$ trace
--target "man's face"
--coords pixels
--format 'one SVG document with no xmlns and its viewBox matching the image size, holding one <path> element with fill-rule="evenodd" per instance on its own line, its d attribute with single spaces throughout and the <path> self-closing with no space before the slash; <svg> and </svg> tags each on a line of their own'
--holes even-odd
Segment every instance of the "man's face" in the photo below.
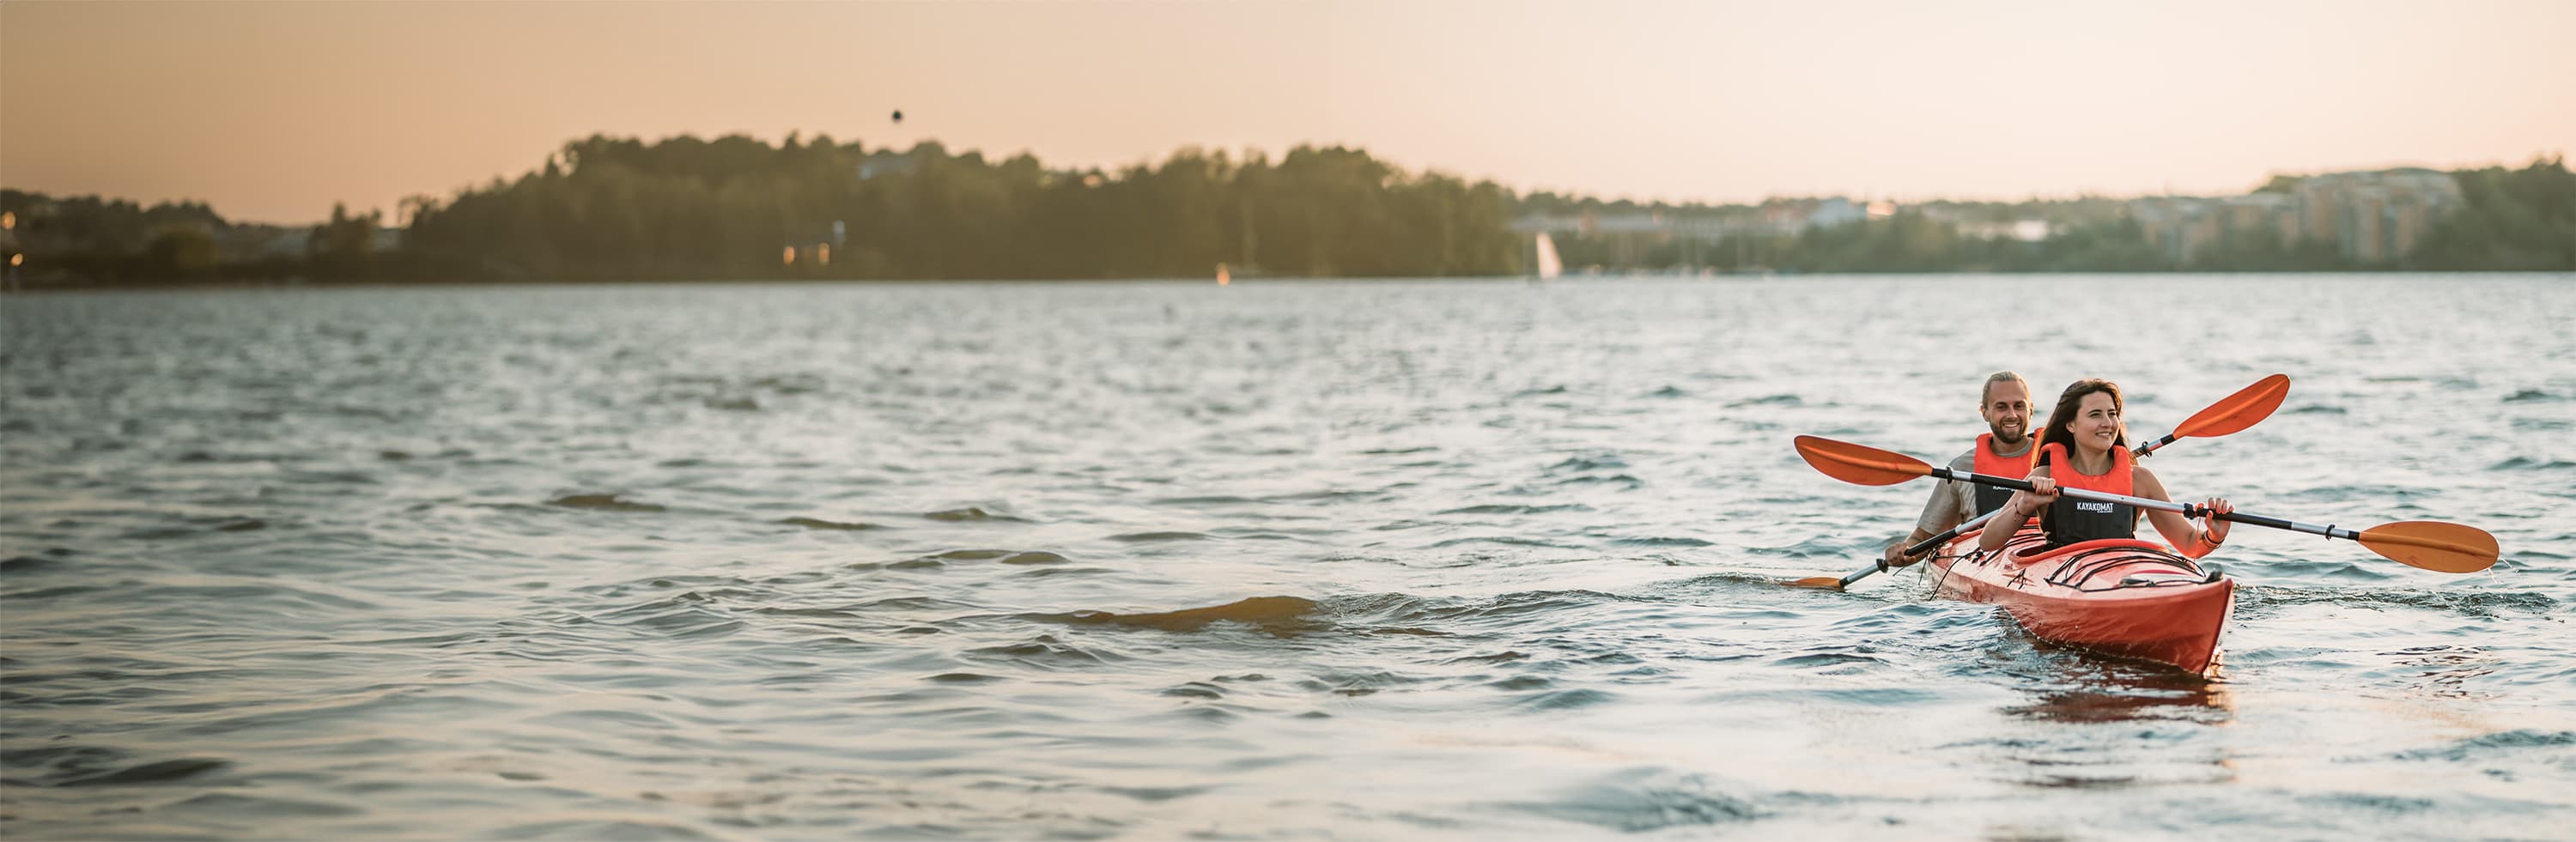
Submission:
<svg viewBox="0 0 2576 842">
<path fill-rule="evenodd" d="M 2008 447 L 2019 444 L 2026 436 L 2031 415 L 2027 387 L 2019 381 L 2008 380 L 1988 384 L 1979 412 L 1989 425 L 1996 444 Z"/>
</svg>

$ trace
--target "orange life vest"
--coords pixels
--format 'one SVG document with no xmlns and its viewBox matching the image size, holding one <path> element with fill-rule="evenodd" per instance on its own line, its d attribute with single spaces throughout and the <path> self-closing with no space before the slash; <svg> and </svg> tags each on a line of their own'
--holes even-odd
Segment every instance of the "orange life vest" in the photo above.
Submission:
<svg viewBox="0 0 2576 842">
<path fill-rule="evenodd" d="M 2138 512 L 2135 507 L 2125 504 L 2083 500 L 2060 496 L 2044 513 L 2042 524 L 2048 543 L 2055 546 L 2106 538 L 2134 538 Z M 2112 447 L 2112 469 L 2098 476 L 2084 474 L 2073 467 L 2061 443 L 2051 443 L 2038 448 L 2041 464 L 2051 465 L 2051 478 L 2061 488 L 2134 496 L 2134 459 L 2125 447 Z"/>
<path fill-rule="evenodd" d="M 2037 447 L 2027 447 L 2021 455 L 2009 457 L 1994 455 L 1991 432 L 1978 435 L 1973 453 L 1973 471 L 1980 474 L 2016 479 L 2024 478 L 2029 474 L 2038 451 Z M 1973 494 L 1975 513 L 1981 515 L 2002 508 L 2014 492 L 2010 489 L 1983 485 L 1976 485 Z"/>
</svg>

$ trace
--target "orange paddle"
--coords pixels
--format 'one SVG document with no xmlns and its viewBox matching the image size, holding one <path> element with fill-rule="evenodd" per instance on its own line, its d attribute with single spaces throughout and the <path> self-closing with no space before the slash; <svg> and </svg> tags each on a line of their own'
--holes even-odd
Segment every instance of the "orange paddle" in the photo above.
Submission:
<svg viewBox="0 0 2576 842">
<path fill-rule="evenodd" d="M 2133 454 L 2141 458 L 2166 445 L 2183 438 L 2225 436 L 2247 429 L 2271 415 L 2285 400 L 2290 383 L 2288 375 L 2276 373 L 2242 389 L 2190 416 L 2171 433 L 2158 440 L 2135 448 Z M 1982 526 L 1995 513 L 1989 512 L 1905 548 L 1904 556 L 1911 557 L 1927 553 L 1959 535 Z M 1887 569 L 1883 562 L 1841 577 L 1808 577 L 1785 583 L 1797 587 L 1842 589 L 1872 573 Z"/>
<path fill-rule="evenodd" d="M 2240 512 L 2227 512 L 2216 516 L 2227 521 L 2353 540 L 2383 556 L 2411 566 L 2442 572 L 2463 573 L 2487 569 L 2498 559 L 2501 548 L 2491 534 L 2465 525 L 2428 521 L 2395 522 L 2359 531 L 2333 526 L 2319 526 Z M 2032 486 L 2025 480 L 1938 468 L 1903 454 L 1811 436 L 1798 436 L 1794 444 L 1811 466 L 1837 479 L 1862 485 L 1892 485 L 1924 475 L 2026 491 Z M 2172 511 L 2195 517 L 2208 513 L 2202 506 L 2061 487 L 2059 494 L 2066 497 Z"/>
</svg>

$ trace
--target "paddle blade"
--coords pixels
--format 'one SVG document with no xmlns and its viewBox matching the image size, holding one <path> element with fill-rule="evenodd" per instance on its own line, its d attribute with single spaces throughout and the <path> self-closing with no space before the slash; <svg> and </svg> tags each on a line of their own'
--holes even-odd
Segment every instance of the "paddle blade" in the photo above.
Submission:
<svg viewBox="0 0 2576 842">
<path fill-rule="evenodd" d="M 1782 582 L 1781 584 L 1792 587 L 1805 588 L 1843 590 L 1842 578 L 1830 576 L 1817 576 Z"/>
<path fill-rule="evenodd" d="M 1917 459 L 1889 451 L 1807 435 L 1795 437 L 1795 448 L 1809 464 L 1821 472 L 1842 481 L 1863 485 L 1892 485 L 1930 474 L 1931 466 Z"/>
<path fill-rule="evenodd" d="M 2385 524 L 2360 532 L 2358 539 L 2364 546 L 2388 558 L 2419 568 L 2450 573 L 2468 573 L 2488 569 L 2499 558 L 2500 546 L 2492 535 L 2477 528 L 2451 523 L 2427 521 L 2406 521 Z"/>
<path fill-rule="evenodd" d="M 2290 380 L 2286 374 L 2273 374 L 2202 410 L 2178 425 L 2173 434 L 2175 438 L 2225 436 L 2244 430 L 2265 419 L 2282 405 L 2289 390 Z"/>
</svg>

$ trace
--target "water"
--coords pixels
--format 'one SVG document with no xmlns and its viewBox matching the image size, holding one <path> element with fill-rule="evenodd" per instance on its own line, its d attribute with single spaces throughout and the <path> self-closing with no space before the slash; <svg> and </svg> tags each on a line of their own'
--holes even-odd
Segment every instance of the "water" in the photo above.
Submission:
<svg viewBox="0 0 2576 842">
<path fill-rule="evenodd" d="M 2576 455 L 2576 278 L 2162 277 L 1707 281 L 600 287 L 18 296 L 6 299 L 0 391 L 0 834 L 13 838 L 1553 838 L 1614 835 L 1887 838 L 2562 838 L 2576 820 Z M 1777 580 L 1852 571 L 1908 526 L 1929 486 L 1848 487 L 1805 467 L 1789 439 L 1808 432 L 1946 460 L 1980 430 L 1972 394 L 1988 370 L 2019 368 L 2044 399 L 2081 375 L 2120 380 L 2142 436 L 2276 370 L 2295 379 L 2287 405 L 2249 432 L 2174 444 L 2149 462 L 2179 495 L 2228 494 L 2244 511 L 2345 526 L 2434 518 L 2490 529 L 2507 557 L 2485 574 L 2431 574 L 2320 538 L 2241 526 L 2218 560 L 2245 584 L 2216 682 L 2033 642 L 1990 607 L 1932 598 L 1918 567 L 1835 593 L 1781 588 Z"/>
</svg>

